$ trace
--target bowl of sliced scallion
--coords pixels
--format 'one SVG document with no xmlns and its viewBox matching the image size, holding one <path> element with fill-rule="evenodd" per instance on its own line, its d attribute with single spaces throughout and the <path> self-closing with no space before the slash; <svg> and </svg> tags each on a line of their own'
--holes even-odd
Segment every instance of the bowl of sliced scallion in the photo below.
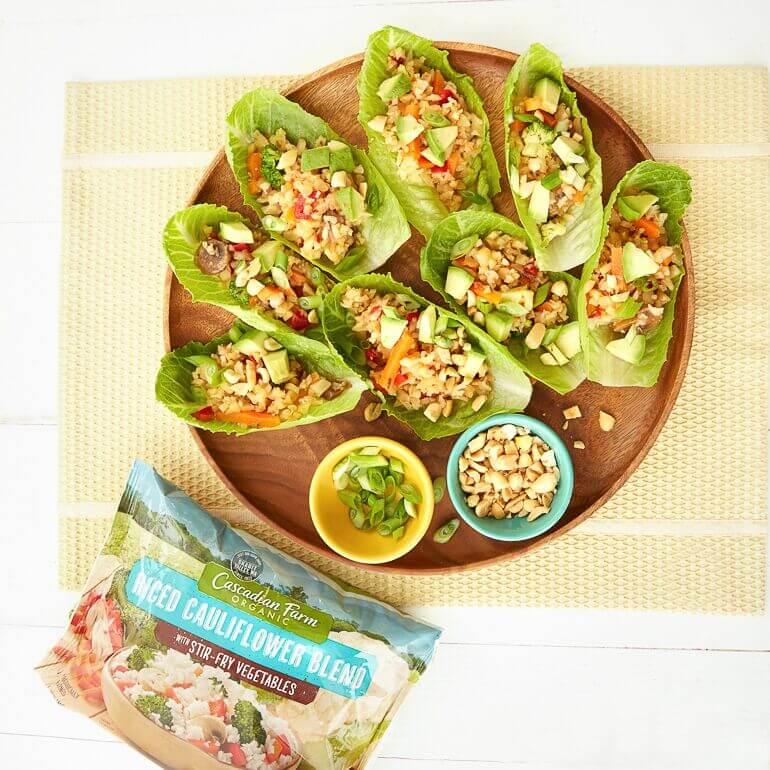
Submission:
<svg viewBox="0 0 770 770">
<path fill-rule="evenodd" d="M 362 436 L 335 447 L 319 464 L 312 479 L 309 492 L 311 517 L 317 531 L 326 544 L 340 555 L 360 563 L 377 564 L 392 561 L 404 555 L 417 545 L 429 527 L 434 510 L 434 493 L 431 479 L 424 465 L 416 454 L 398 442 L 380 436 Z"/>
</svg>

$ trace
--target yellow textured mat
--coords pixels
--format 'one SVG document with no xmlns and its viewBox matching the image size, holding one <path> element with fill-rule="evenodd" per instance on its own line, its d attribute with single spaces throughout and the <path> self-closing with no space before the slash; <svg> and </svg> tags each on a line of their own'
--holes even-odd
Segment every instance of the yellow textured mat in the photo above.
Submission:
<svg viewBox="0 0 770 770">
<path fill-rule="evenodd" d="M 247 518 L 201 457 L 188 431 L 154 401 L 153 382 L 162 347 L 162 298 L 165 267 L 159 236 L 168 216 L 183 205 L 206 164 L 221 143 L 223 116 L 240 94 L 259 83 L 283 88 L 291 79 L 283 77 L 70 84 L 67 90 L 63 222 L 61 368 L 60 577 L 64 588 L 79 588 L 100 545 L 132 460 L 140 456 L 210 509 L 251 529 L 266 540 L 386 600 L 402 605 L 460 603 L 642 608 L 744 613 L 760 611 L 764 605 L 767 462 L 768 244 L 770 240 L 770 117 L 766 69 L 734 68 L 588 68 L 574 73 L 622 113 L 658 156 L 681 164 L 693 175 L 694 199 L 686 220 L 696 268 L 696 329 L 687 377 L 672 416 L 642 466 L 606 507 L 571 533 L 531 555 L 503 565 L 446 577 L 404 578 L 363 573 L 305 553 L 281 536 Z M 702 104 L 729 103 L 740 121 L 726 121 Z"/>
</svg>

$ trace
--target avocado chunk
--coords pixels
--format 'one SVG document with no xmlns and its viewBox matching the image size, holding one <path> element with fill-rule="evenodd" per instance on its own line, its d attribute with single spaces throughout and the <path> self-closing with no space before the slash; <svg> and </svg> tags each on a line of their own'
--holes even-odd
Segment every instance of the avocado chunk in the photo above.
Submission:
<svg viewBox="0 0 770 770">
<path fill-rule="evenodd" d="M 654 204 L 658 201 L 657 196 L 648 193 L 638 194 L 639 195 L 621 196 L 617 198 L 617 207 L 620 214 L 628 221 L 635 221 L 642 217 L 649 209 Z"/>
<path fill-rule="evenodd" d="M 260 260 L 262 267 L 262 272 L 267 272 L 271 270 L 276 261 L 277 256 L 283 253 L 282 245 L 278 242 L 273 240 L 269 240 L 262 244 L 252 252 L 252 256 Z"/>
<path fill-rule="evenodd" d="M 607 351 L 614 356 L 633 365 L 639 364 L 644 356 L 646 348 L 646 341 L 645 336 L 638 333 L 635 327 L 632 327 L 625 337 L 615 340 L 610 341 L 606 347 Z"/>
<path fill-rule="evenodd" d="M 657 272 L 658 266 L 654 259 L 644 251 L 640 249 L 632 243 L 628 242 L 623 247 L 622 259 L 623 273 L 626 282 L 631 282 L 641 277 L 653 274 Z"/>
<path fill-rule="evenodd" d="M 288 225 L 287 223 L 278 217 L 271 215 L 265 215 L 262 219 L 262 224 L 267 231 L 274 232 L 282 232 L 287 229 Z"/>
<path fill-rule="evenodd" d="M 436 308 L 431 304 L 421 313 L 418 319 L 418 341 L 425 344 L 431 344 L 434 338 L 437 316 Z"/>
<path fill-rule="evenodd" d="M 352 172 L 356 165 L 351 148 L 344 143 L 333 139 L 329 144 L 330 154 L 330 173 L 338 171 Z"/>
<path fill-rule="evenodd" d="M 452 265 L 448 269 L 445 281 L 445 291 L 457 301 L 462 301 L 466 296 L 468 290 L 474 281 L 473 275 L 467 271 L 459 267 Z"/>
<path fill-rule="evenodd" d="M 486 315 L 486 330 L 492 338 L 499 342 L 507 340 L 510 335 L 513 321 L 513 317 L 508 313 L 497 310 Z"/>
<path fill-rule="evenodd" d="M 564 163 L 566 165 L 575 164 L 579 164 L 583 162 L 582 156 L 585 151 L 585 147 L 569 137 L 563 136 L 559 136 L 554 141 L 552 145 L 553 150 Z"/>
<path fill-rule="evenodd" d="M 302 153 L 301 160 L 301 170 L 304 172 L 329 167 L 330 163 L 331 152 L 328 146 L 321 146 L 307 149 Z"/>
<path fill-rule="evenodd" d="M 248 226 L 241 222 L 237 221 L 224 221 L 220 223 L 219 232 L 221 238 L 232 243 L 238 243 L 249 244 L 254 243 L 254 236 L 252 231 Z"/>
<path fill-rule="evenodd" d="M 557 365 L 561 366 L 567 364 L 569 360 L 563 353 L 559 347 L 557 343 L 552 343 L 546 348 L 553 357 Z M 558 342 L 558 336 L 557 339 Z"/>
<path fill-rule="evenodd" d="M 529 200 L 528 208 L 529 214 L 537 224 L 547 223 L 550 204 L 550 191 L 545 188 L 540 182 L 536 182 L 533 187 Z"/>
<path fill-rule="evenodd" d="M 553 80 L 545 76 L 537 82 L 534 87 L 533 92 L 534 97 L 539 100 L 542 110 L 550 114 L 555 113 L 558 107 L 561 91 L 560 86 Z"/>
<path fill-rule="evenodd" d="M 382 316 L 380 326 L 381 326 L 380 335 L 381 342 L 384 347 L 388 349 L 393 348 L 398 341 L 407 326 L 407 319 Z"/>
<path fill-rule="evenodd" d="M 387 102 L 394 98 L 397 98 L 409 92 L 411 88 L 411 82 L 409 76 L 403 72 L 398 72 L 397 74 L 383 81 L 380 85 L 377 91 L 377 95 L 385 102 Z"/>
<path fill-rule="evenodd" d="M 256 330 L 250 330 L 242 335 L 233 345 L 233 350 L 242 354 L 252 356 L 260 354 L 264 351 L 264 342 L 268 335 L 264 331 Z"/>
<path fill-rule="evenodd" d="M 396 132 L 400 142 L 407 144 L 411 142 L 423 133 L 424 127 L 418 122 L 416 118 L 410 115 L 398 117 L 396 124 Z"/>
<path fill-rule="evenodd" d="M 479 372 L 486 359 L 484 355 L 476 351 L 472 350 L 467 353 L 465 363 L 460 366 L 458 371 L 461 376 L 471 378 L 475 377 Z"/>
<path fill-rule="evenodd" d="M 365 212 L 365 204 L 364 199 L 358 191 L 351 187 L 338 188 L 334 193 L 336 201 L 345 217 L 354 223 L 359 221 Z"/>
<path fill-rule="evenodd" d="M 275 384 L 281 384 L 289 380 L 291 377 L 288 352 L 284 349 L 263 354 L 262 359 L 270 377 L 271 381 Z"/>
<path fill-rule="evenodd" d="M 581 344 L 579 326 L 577 321 L 564 325 L 557 337 L 554 344 L 567 360 L 574 358 L 581 351 Z"/>
<path fill-rule="evenodd" d="M 378 133 L 383 133 L 385 129 L 387 122 L 387 115 L 378 115 L 368 121 L 367 126 L 372 130 Z"/>
<path fill-rule="evenodd" d="M 429 148 L 438 156 L 446 156 L 450 151 L 457 138 L 458 132 L 457 126 L 449 126 L 431 129 L 426 132 L 426 138 Z"/>
<path fill-rule="evenodd" d="M 525 315 L 533 309 L 534 305 L 534 291 L 524 288 L 516 288 L 502 293 L 499 308 L 512 315 L 517 317 Z"/>
</svg>

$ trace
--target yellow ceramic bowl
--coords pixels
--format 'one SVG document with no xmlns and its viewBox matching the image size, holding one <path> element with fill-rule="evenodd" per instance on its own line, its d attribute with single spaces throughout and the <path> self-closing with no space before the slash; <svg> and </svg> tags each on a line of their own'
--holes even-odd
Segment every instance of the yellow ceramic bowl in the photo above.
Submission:
<svg viewBox="0 0 770 770">
<path fill-rule="evenodd" d="M 434 506 L 432 481 L 424 465 L 416 454 L 398 442 L 380 436 L 363 436 L 343 443 L 328 453 L 318 466 L 311 481 L 309 493 L 309 503 L 312 520 L 319 534 L 328 546 L 341 555 L 353 561 L 370 564 L 380 564 L 398 559 L 414 548 L 425 534 L 431 522 Z M 405 480 L 413 485 L 420 492 L 422 499 L 416 516 L 408 522 L 404 536 L 400 539 L 381 536 L 377 532 L 357 530 L 350 521 L 346 506 L 339 499 L 333 482 L 332 473 L 335 466 L 349 454 L 366 446 L 378 446 L 386 456 L 399 458 L 405 466 Z"/>
</svg>

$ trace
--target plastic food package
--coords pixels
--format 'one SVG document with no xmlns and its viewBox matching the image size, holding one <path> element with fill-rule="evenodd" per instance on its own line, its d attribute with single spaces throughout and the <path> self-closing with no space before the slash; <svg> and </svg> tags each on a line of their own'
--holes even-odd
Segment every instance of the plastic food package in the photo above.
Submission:
<svg viewBox="0 0 770 770">
<path fill-rule="evenodd" d="M 99 722 L 168 767 L 188 770 L 241 767 L 251 770 L 341 770 L 364 767 L 407 692 L 430 662 L 441 631 L 341 584 L 214 517 L 144 463 L 135 462 L 108 536 L 65 632 L 38 667 L 37 671 L 58 702 Z"/>
</svg>

